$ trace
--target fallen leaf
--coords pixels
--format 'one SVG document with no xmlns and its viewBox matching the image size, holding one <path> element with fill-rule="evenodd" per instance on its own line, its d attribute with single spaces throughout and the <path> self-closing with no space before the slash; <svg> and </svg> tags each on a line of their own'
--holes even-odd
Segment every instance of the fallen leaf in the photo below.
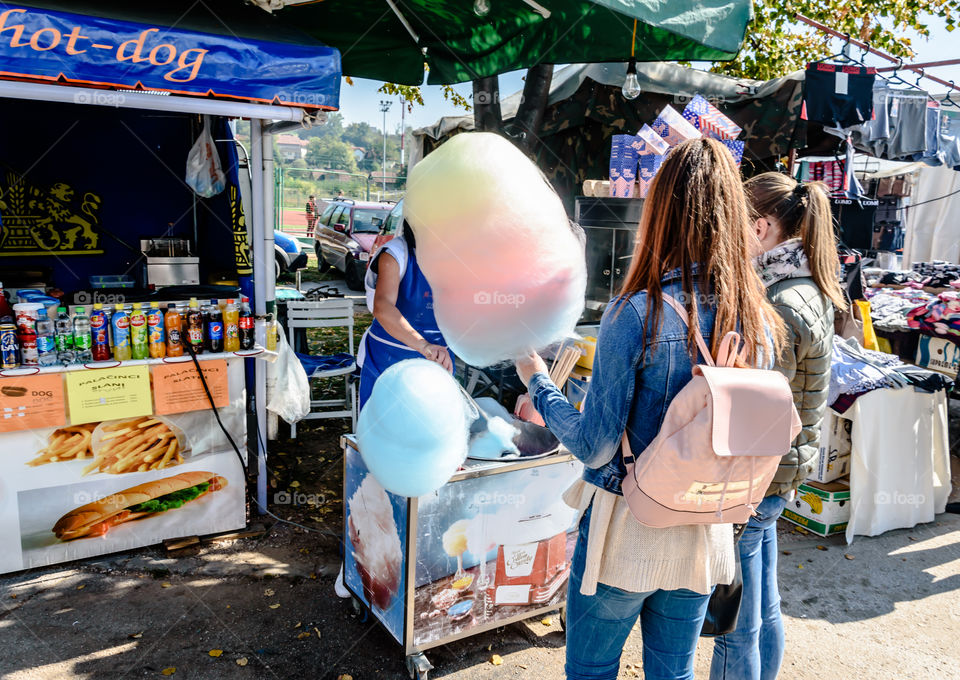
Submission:
<svg viewBox="0 0 960 680">
<path fill-rule="evenodd" d="M 303 623 L 298 621 L 295 625 L 294 628 L 295 629 L 299 628 L 302 624 Z"/>
<path fill-rule="evenodd" d="M 281 607 L 280 603 L 275 603 L 268 606 L 271 609 L 277 609 Z"/>
<path fill-rule="evenodd" d="M 783 555 L 788 556 L 792 554 L 792 551 L 784 550 L 782 551 L 781 551 Z"/>
<path fill-rule="evenodd" d="M 309 552 L 310 552 L 308 548 L 302 548 L 298 551 L 302 554 L 309 554 Z"/>
<path fill-rule="evenodd" d="M 818 550 L 822 551 L 826 551 L 829 549 L 825 546 L 821 545 L 817 545 L 816 548 Z"/>
<path fill-rule="evenodd" d="M 855 558 L 855 556 L 851 554 L 847 553 L 848 554 L 844 554 L 845 559 L 850 560 L 854 560 Z"/>
<path fill-rule="evenodd" d="M 353 680 L 352 676 L 348 674 L 342 674 L 338 676 L 337 680 Z"/>
<path fill-rule="evenodd" d="M 79 590 L 85 588 L 85 584 L 80 584 L 82 585 L 78 585 L 76 589 Z"/>
<path fill-rule="evenodd" d="M 295 480 L 288 485 L 292 488 L 297 488 L 300 486 L 300 482 Z"/>
<path fill-rule="evenodd" d="M 547 616 L 541 619 L 541 624 L 548 627 L 552 626 L 552 618 L 551 616 Z"/>
<path fill-rule="evenodd" d="M 168 668 L 164 668 L 161 672 L 162 675 L 167 676 L 173 675 L 176 671 L 176 667 L 166 667 Z"/>
<path fill-rule="evenodd" d="M 209 656 L 216 658 L 219 657 L 223 654 L 223 650 L 219 649 L 212 649 L 208 652 Z"/>
<path fill-rule="evenodd" d="M 128 637 L 131 639 L 138 639 L 142 638 L 143 634 L 142 630 L 141 632 L 130 634 Z"/>
<path fill-rule="evenodd" d="M 15 599 L 17 598 L 17 594 L 11 594 L 11 599 Z"/>
<path fill-rule="evenodd" d="M 248 664 L 248 660 L 245 656 L 240 658 L 236 659 L 236 664 L 239 666 L 245 666 Z"/>
<path fill-rule="evenodd" d="M 311 579 L 315 579 L 317 578 L 317 574 L 315 573 L 311 573 L 310 576 Z"/>
<path fill-rule="evenodd" d="M 302 632 L 297 635 L 297 639 L 304 639 L 312 637 L 312 633 L 308 632 L 304 631 L 306 632 Z"/>
<path fill-rule="evenodd" d="M 798 564 L 798 569 L 802 569 L 804 568 L 803 564 Z"/>
<path fill-rule="evenodd" d="M 168 582 L 164 582 L 160 584 L 162 588 L 170 588 L 171 586 L 172 585 Z"/>
<path fill-rule="evenodd" d="M 319 522 L 318 523 L 323 521 L 321 517 L 313 516 L 311 516 L 308 518 L 315 522 Z"/>
<path fill-rule="evenodd" d="M 284 456 L 289 455 L 285 452 L 277 452 L 276 456 L 277 455 L 280 456 Z"/>
<path fill-rule="evenodd" d="M 517 664 L 517 666 L 518 668 L 526 670 L 527 668 L 527 666 L 522 664 Z"/>
<path fill-rule="evenodd" d="M 264 590 L 264 596 L 270 597 L 274 595 L 275 593 L 274 589 L 269 588 Z"/>
<path fill-rule="evenodd" d="M 317 629 L 319 628 L 314 627 L 314 632 L 315 630 L 318 639 L 321 639 L 321 635 L 319 630 Z"/>
<path fill-rule="evenodd" d="M 501 657 L 497 654 L 493 654 L 490 659 L 490 663 L 496 666 L 502 665 L 503 661 Z"/>
</svg>

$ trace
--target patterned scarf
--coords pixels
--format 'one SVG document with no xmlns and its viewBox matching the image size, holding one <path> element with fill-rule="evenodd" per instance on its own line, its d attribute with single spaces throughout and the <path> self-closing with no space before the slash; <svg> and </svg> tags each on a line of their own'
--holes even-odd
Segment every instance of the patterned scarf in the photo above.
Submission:
<svg viewBox="0 0 960 680">
<path fill-rule="evenodd" d="M 798 237 L 783 242 L 755 258 L 755 264 L 757 271 L 766 287 L 784 279 L 790 278 L 809 277 L 811 273 L 807 257 L 803 250 L 801 241 Z"/>
</svg>

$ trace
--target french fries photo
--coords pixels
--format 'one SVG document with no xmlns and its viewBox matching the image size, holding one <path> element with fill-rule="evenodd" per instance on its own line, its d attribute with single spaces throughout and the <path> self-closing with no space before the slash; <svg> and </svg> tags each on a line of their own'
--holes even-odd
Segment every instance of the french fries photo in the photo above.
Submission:
<svg viewBox="0 0 960 680">
<path fill-rule="evenodd" d="M 84 425 L 69 426 L 57 429 L 50 436 L 47 447 L 38 452 L 38 456 L 26 463 L 30 466 L 35 466 L 62 461 L 89 458 L 93 457 L 91 446 L 91 437 L 97 423 L 89 423 Z"/>
<path fill-rule="evenodd" d="M 184 462 L 176 434 L 160 419 L 148 417 L 141 417 L 120 421 L 102 427 L 103 432 L 94 461 L 83 470 L 84 476 L 95 471 L 116 474 L 152 470 L 158 470 L 177 465 Z"/>
</svg>

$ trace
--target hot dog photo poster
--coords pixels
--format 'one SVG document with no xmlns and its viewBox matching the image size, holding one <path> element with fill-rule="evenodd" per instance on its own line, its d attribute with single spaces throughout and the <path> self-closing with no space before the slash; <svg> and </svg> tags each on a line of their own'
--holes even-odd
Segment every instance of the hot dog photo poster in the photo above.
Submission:
<svg viewBox="0 0 960 680">
<path fill-rule="evenodd" d="M 244 470 L 240 460 L 209 407 L 175 413 L 156 414 L 150 373 L 138 400 L 116 405 L 106 413 L 121 416 L 88 421 L 89 416 L 71 420 L 71 385 L 62 373 L 47 373 L 21 378 L 0 376 L 0 540 L 6 549 L 0 553 L 0 574 L 155 544 L 167 539 L 239 529 L 246 523 Z M 217 412 L 243 456 L 246 450 L 243 369 L 241 360 L 227 360 L 224 365 L 223 398 Z M 98 380 L 98 385 L 112 386 L 120 383 Z"/>
</svg>

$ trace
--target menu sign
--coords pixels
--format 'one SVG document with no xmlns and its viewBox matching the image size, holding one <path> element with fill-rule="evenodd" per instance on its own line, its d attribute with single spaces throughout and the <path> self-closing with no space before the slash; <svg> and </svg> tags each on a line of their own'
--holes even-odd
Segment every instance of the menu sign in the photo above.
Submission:
<svg viewBox="0 0 960 680">
<path fill-rule="evenodd" d="M 149 366 L 141 365 L 110 369 L 88 370 L 66 373 L 66 379 L 71 422 L 75 425 L 91 422 L 148 415 L 152 413 Z"/>
<path fill-rule="evenodd" d="M 210 408 L 210 400 L 194 364 L 184 363 L 156 365 L 153 372 L 153 390 L 155 405 L 155 413 L 161 415 L 179 413 Z M 227 362 L 223 359 L 202 362 L 203 379 L 217 408 L 229 405 L 227 373 Z"/>
<path fill-rule="evenodd" d="M 11 377 L 0 379 L 0 432 L 10 432 L 41 427 L 57 427 L 66 423 L 63 382 L 60 374 L 43 374 L 18 377 Z"/>
</svg>

